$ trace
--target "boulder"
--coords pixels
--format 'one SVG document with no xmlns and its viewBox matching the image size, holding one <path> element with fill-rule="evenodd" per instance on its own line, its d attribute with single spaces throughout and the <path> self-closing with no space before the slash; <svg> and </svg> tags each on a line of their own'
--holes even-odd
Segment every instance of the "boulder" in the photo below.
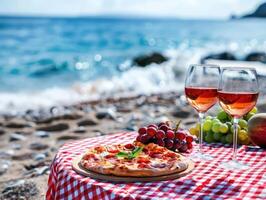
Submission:
<svg viewBox="0 0 266 200">
<path fill-rule="evenodd" d="M 262 52 L 253 52 L 249 54 L 248 54 L 245 59 L 247 61 L 256 61 L 264 63 L 266 63 L 266 53 Z"/>
<path fill-rule="evenodd" d="M 168 60 L 168 58 L 161 54 L 157 52 L 152 53 L 147 55 L 141 55 L 134 58 L 133 59 L 133 65 L 138 65 L 136 66 L 144 67 L 151 64 L 152 63 L 160 64 Z"/>
<path fill-rule="evenodd" d="M 216 54 L 211 54 L 206 56 L 201 59 L 201 63 L 205 63 L 205 60 L 210 59 L 225 60 L 237 60 L 237 59 L 232 53 L 228 52 L 224 52 Z"/>
</svg>

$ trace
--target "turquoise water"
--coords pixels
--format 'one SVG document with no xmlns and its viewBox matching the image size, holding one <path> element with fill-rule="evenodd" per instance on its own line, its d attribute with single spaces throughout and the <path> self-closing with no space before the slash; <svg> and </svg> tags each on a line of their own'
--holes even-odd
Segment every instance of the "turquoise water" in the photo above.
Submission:
<svg viewBox="0 0 266 200">
<path fill-rule="evenodd" d="M 58 19 L 46 18 L 7 18 L 1 17 L 0 22 L 0 92 L 10 92 L 33 91 L 55 87 L 68 87 L 76 83 L 89 82 L 101 78 L 109 79 L 115 76 L 119 76 L 129 69 L 132 57 L 141 54 L 154 51 L 159 51 L 163 52 L 170 49 L 174 49 L 177 51 L 199 50 L 222 49 L 230 48 L 240 56 L 254 49 L 266 49 L 266 20 L 208 21 L 176 20 L 126 19 L 91 18 Z"/>
</svg>

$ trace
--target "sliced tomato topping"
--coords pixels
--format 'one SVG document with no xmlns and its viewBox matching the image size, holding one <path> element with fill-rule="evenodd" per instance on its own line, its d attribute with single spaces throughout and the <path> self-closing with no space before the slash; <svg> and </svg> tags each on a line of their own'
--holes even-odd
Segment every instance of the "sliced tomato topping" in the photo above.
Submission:
<svg viewBox="0 0 266 200">
<path fill-rule="evenodd" d="M 101 153 L 105 151 L 105 148 L 102 146 L 98 146 L 94 148 L 97 153 Z"/>
<path fill-rule="evenodd" d="M 97 157 L 93 154 L 88 154 L 84 155 L 83 159 L 87 160 L 91 159 L 95 159 Z"/>
<path fill-rule="evenodd" d="M 164 154 L 166 157 L 170 157 L 173 158 L 177 156 L 174 152 L 166 152 L 168 153 Z"/>
<path fill-rule="evenodd" d="M 126 144 L 125 147 L 127 149 L 134 149 L 135 147 L 133 144 L 129 143 L 130 144 Z"/>
<path fill-rule="evenodd" d="M 138 168 L 149 168 L 149 165 L 145 163 L 140 163 L 139 165 L 138 163 Z"/>
<path fill-rule="evenodd" d="M 109 148 L 108 151 L 110 153 L 118 153 L 120 151 L 118 149 L 112 148 L 113 149 Z"/>
<path fill-rule="evenodd" d="M 142 151 L 146 154 L 150 153 L 148 152 L 150 151 L 146 148 L 145 147 Z"/>
<path fill-rule="evenodd" d="M 147 158 L 143 157 L 139 157 L 137 160 L 137 163 L 150 163 L 150 160 Z"/>
</svg>

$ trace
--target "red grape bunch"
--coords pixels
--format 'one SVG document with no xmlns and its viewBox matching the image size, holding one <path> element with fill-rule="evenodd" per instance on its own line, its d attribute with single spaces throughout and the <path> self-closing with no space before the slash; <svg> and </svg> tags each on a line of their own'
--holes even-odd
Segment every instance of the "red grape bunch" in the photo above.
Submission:
<svg viewBox="0 0 266 200">
<path fill-rule="evenodd" d="M 186 152 L 192 148 L 193 137 L 192 136 L 187 134 L 187 132 L 181 129 L 176 128 L 176 129 L 171 128 L 169 123 L 167 122 L 162 122 L 157 125 L 155 124 L 151 124 L 146 127 L 140 127 L 138 131 L 139 135 L 137 136 L 136 140 L 144 144 L 152 143 L 152 142 L 161 146 L 165 147 L 170 150 L 174 151 L 178 150 L 180 152 Z"/>
</svg>

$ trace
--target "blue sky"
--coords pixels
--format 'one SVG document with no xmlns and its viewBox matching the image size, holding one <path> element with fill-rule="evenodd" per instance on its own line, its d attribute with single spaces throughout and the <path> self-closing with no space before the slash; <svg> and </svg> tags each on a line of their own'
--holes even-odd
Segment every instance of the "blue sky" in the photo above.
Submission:
<svg viewBox="0 0 266 200">
<path fill-rule="evenodd" d="M 61 16 L 89 16 L 91 15 L 95 16 L 108 15 L 126 15 L 156 17 L 170 17 L 193 18 L 226 18 L 233 14 L 240 15 L 252 11 L 261 3 L 266 0 L 0 0 L 0 14 L 17 15 L 38 15 Z"/>
</svg>

